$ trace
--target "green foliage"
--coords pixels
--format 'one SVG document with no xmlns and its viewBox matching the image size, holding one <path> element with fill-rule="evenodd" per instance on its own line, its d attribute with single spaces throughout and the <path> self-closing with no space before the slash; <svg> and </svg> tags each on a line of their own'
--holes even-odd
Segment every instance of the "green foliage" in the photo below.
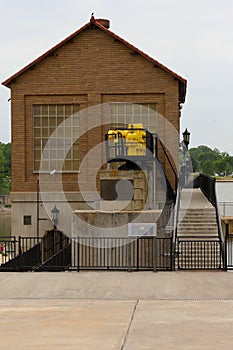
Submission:
<svg viewBox="0 0 233 350">
<path fill-rule="evenodd" d="M 0 142 L 0 194 L 9 194 L 11 190 L 11 144 L 9 143 L 5 144 Z"/>
<path fill-rule="evenodd" d="M 229 175 L 233 173 L 233 157 L 229 155 L 229 154 L 225 152 L 220 152 L 217 148 L 213 149 L 213 150 L 206 146 L 201 145 L 196 148 L 191 148 L 189 151 L 192 162 L 194 172 L 201 172 L 208 175 L 212 176 L 216 174 L 221 175 L 219 174 Z"/>
</svg>

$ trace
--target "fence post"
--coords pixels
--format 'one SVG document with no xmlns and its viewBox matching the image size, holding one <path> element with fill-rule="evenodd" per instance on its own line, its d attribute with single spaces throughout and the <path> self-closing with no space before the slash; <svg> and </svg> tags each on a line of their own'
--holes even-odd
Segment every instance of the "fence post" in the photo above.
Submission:
<svg viewBox="0 0 233 350">
<path fill-rule="evenodd" d="M 127 249 L 128 265 L 128 272 L 131 272 L 132 271 L 131 266 L 131 249 L 130 238 L 128 238 L 127 245 Z"/>
<path fill-rule="evenodd" d="M 228 264 L 227 260 L 228 252 L 228 236 L 226 236 L 225 241 L 225 246 L 224 259 L 225 257 L 224 262 L 224 266 L 225 264 L 224 269 L 227 273 L 228 270 L 228 266 L 227 264 Z"/>
<path fill-rule="evenodd" d="M 81 271 L 80 270 L 80 262 L 79 258 L 80 254 L 80 246 L 79 235 L 77 238 L 77 272 Z"/>
<path fill-rule="evenodd" d="M 174 256 L 173 251 L 174 253 L 173 246 L 173 238 L 171 235 L 170 240 L 170 271 L 172 271 L 176 269 L 172 267 L 175 266 L 174 261 L 173 254 Z"/>
<path fill-rule="evenodd" d="M 19 248 L 18 246 L 19 252 L 19 270 L 21 273 L 22 269 L 22 252 L 21 239 L 21 235 L 20 237 L 19 235 L 18 240 Z"/>
<path fill-rule="evenodd" d="M 12 259 L 13 258 L 15 258 L 17 254 L 16 246 L 17 240 L 16 241 L 16 236 L 14 236 L 13 244 L 14 250 Z"/>
<path fill-rule="evenodd" d="M 152 249 L 153 253 L 153 271 L 156 272 L 157 268 L 156 260 L 157 258 L 156 249 L 157 251 L 157 238 L 156 235 L 153 239 L 153 251 Z"/>
<path fill-rule="evenodd" d="M 136 257 L 137 267 L 137 271 L 139 271 L 139 237 L 137 237 L 136 242 L 137 242 L 136 251 Z"/>
</svg>

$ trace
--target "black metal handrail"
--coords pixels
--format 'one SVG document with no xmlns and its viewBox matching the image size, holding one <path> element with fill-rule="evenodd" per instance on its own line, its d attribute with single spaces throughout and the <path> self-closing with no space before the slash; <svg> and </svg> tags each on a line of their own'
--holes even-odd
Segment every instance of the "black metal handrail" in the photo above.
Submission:
<svg viewBox="0 0 233 350">
<path fill-rule="evenodd" d="M 215 209 L 216 215 L 216 220 L 218 228 L 218 236 L 221 243 L 222 258 L 224 263 L 225 263 L 225 250 L 224 239 L 220 219 L 217 200 L 216 193 L 216 179 L 204 174 L 200 174 L 194 181 L 194 185 L 195 187 L 199 187 L 203 193 Z"/>
<path fill-rule="evenodd" d="M 167 159 L 168 163 L 169 164 L 171 169 L 174 176 L 175 186 L 175 190 L 176 192 L 178 182 L 178 178 L 177 173 L 172 163 L 168 154 L 164 145 L 161 141 L 157 135 L 159 143 L 162 149 L 166 159 Z M 156 156 L 159 160 L 158 155 L 158 151 Z"/>
<path fill-rule="evenodd" d="M 177 193 L 175 205 L 174 214 L 173 231 L 173 269 L 175 269 L 176 247 L 177 239 L 177 231 L 179 219 L 180 204 L 181 190 L 181 186 L 180 182 L 178 182 L 177 191 Z"/>
</svg>

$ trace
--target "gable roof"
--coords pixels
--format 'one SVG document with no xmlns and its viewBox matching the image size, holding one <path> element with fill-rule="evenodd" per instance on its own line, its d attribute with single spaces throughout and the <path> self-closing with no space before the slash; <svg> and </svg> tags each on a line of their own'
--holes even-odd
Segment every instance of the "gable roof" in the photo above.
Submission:
<svg viewBox="0 0 233 350">
<path fill-rule="evenodd" d="M 61 47 L 71 40 L 80 33 L 89 27 L 94 25 L 102 30 L 134 51 L 153 63 L 155 67 L 156 66 L 160 68 L 170 74 L 179 81 L 179 87 L 180 101 L 182 104 L 185 100 L 186 90 L 187 84 L 187 80 L 182 77 L 171 70 L 136 47 L 114 33 L 108 29 L 99 21 L 92 16 L 89 22 L 79 29 L 63 40 L 46 52 L 33 61 L 17 72 L 9 78 L 2 82 L 2 85 L 9 87 L 12 82 L 26 71 Z"/>
</svg>

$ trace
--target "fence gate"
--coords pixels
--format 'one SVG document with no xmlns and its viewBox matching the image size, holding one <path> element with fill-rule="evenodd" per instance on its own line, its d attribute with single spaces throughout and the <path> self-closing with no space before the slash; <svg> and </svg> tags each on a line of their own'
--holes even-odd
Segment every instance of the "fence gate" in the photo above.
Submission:
<svg viewBox="0 0 233 350">
<path fill-rule="evenodd" d="M 179 237 L 177 242 L 178 246 L 178 269 L 185 270 L 215 270 L 223 268 L 222 259 L 222 254 L 221 246 L 220 242 L 212 237 L 195 240 L 190 238 L 183 238 Z"/>
</svg>

